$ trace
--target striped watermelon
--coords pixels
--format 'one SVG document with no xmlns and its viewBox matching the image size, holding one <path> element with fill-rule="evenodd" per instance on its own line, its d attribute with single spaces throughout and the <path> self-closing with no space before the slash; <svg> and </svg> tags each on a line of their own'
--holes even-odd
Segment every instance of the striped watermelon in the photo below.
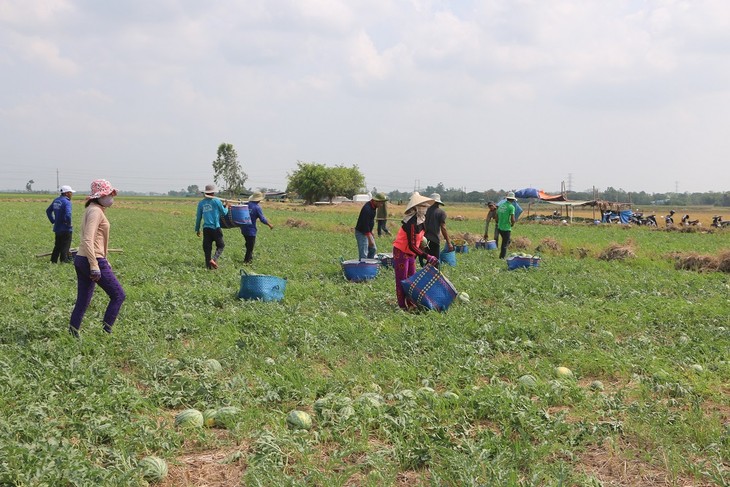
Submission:
<svg viewBox="0 0 730 487">
<path fill-rule="evenodd" d="M 168 475 L 168 466 L 165 460 L 155 456 L 146 456 L 139 462 L 138 466 L 142 473 L 144 479 L 152 483 L 161 481 Z"/>
<path fill-rule="evenodd" d="M 312 420 L 311 416 L 307 413 L 303 411 L 297 410 L 292 410 L 287 416 L 286 420 L 287 424 L 290 429 L 300 429 L 307 430 L 311 429 L 312 425 Z"/>
<path fill-rule="evenodd" d="M 190 408 L 182 411 L 176 415 L 175 420 L 175 426 L 185 428 L 196 428 L 203 427 L 204 423 L 204 416 L 199 410 Z"/>
</svg>

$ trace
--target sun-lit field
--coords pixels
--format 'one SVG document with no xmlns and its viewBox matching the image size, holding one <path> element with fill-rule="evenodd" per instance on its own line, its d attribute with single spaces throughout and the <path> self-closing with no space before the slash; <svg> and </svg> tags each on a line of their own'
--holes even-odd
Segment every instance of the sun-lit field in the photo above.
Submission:
<svg viewBox="0 0 730 487">
<path fill-rule="evenodd" d="M 705 486 L 730 484 L 730 271 L 730 230 L 709 228 L 712 208 L 674 209 L 702 219 L 702 227 L 686 231 L 616 225 L 520 221 L 514 229 L 515 250 L 541 254 L 540 267 L 510 272 L 494 251 L 471 249 L 443 272 L 470 301 L 456 300 L 446 312 L 405 313 L 396 306 L 393 270 L 384 267 L 373 281 L 353 284 L 344 280 L 339 260 L 357 257 L 352 231 L 360 204 L 318 207 L 266 202 L 261 205 L 275 229 L 260 228 L 253 265 L 246 270 L 288 279 L 283 302 L 239 301 L 244 239 L 237 229 L 225 230 L 226 248 L 217 271 L 205 270 L 200 239 L 194 234 L 195 199 L 119 198 L 107 213 L 111 224 L 111 247 L 123 250 L 108 256 L 128 296 L 111 337 L 101 333 L 101 318 L 108 298 L 98 288 L 77 341 L 66 333 L 76 291 L 75 269 L 34 256 L 51 250 L 54 236 L 44 213 L 51 196 L 0 195 L 3 212 L 0 235 L 0 314 L 4 328 L 0 338 L 0 486 L 146 485 L 140 460 L 151 455 L 164 459 L 169 473 L 154 486 L 301 485 L 334 486 L 431 485 L 574 485 Z M 446 204 L 451 234 L 477 238 L 483 234 L 484 207 Z M 206 413 L 205 426 L 176 425 L 177 414 L 190 407 Z M 309 414 L 313 423 L 302 430 L 286 421 L 293 409 Z M 396 229 L 402 206 L 391 205 L 391 230 Z M 79 223 L 84 201 L 75 197 L 74 222 Z M 379 237 L 378 251 L 391 252 L 391 239 Z M 548 215 L 554 207 L 541 206 L 531 212 Z M 573 215 L 592 219 L 590 210 Z"/>
</svg>

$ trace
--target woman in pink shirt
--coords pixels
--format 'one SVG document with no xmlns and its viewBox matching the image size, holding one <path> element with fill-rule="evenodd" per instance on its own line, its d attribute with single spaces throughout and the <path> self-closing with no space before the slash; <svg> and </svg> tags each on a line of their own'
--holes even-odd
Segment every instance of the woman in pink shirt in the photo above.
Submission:
<svg viewBox="0 0 730 487">
<path fill-rule="evenodd" d="M 416 256 L 423 257 L 430 265 L 438 265 L 438 259 L 426 253 L 421 247 L 421 242 L 425 233 L 425 228 L 424 224 L 426 211 L 435 201 L 431 198 L 423 196 L 416 191 L 411 197 L 407 205 L 404 218 L 393 245 L 393 262 L 396 284 L 396 293 L 398 304 L 401 309 L 409 309 L 415 305 L 406 298 L 401 281 L 411 276 L 416 272 L 415 263 Z"/>
<path fill-rule="evenodd" d="M 77 339 L 83 317 L 90 303 L 97 283 L 106 292 L 110 300 L 105 312 L 103 320 L 103 331 L 110 334 L 126 296 L 107 259 L 110 225 L 105 213 L 107 209 L 112 206 L 117 190 L 107 181 L 100 178 L 91 182 L 91 191 L 86 200 L 84 212 L 81 223 L 81 235 L 78 251 L 74 260 L 74 264 L 77 276 L 77 299 L 70 320 L 69 332 Z"/>
</svg>

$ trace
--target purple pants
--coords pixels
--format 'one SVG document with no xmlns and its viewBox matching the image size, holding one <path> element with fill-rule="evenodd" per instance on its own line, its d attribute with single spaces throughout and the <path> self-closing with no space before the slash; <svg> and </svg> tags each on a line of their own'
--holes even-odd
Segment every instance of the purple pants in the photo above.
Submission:
<svg viewBox="0 0 730 487">
<path fill-rule="evenodd" d="M 77 276 L 77 299 L 70 320 L 70 326 L 78 330 L 81 325 L 82 320 L 92 298 L 97 283 L 106 292 L 110 300 L 105 312 L 103 322 L 110 328 L 115 322 L 126 295 L 107 260 L 103 258 L 98 259 L 101 277 L 98 282 L 92 281 L 90 277 L 90 268 L 88 258 L 77 255 L 74 260 L 74 264 Z"/>
<path fill-rule="evenodd" d="M 415 305 L 406 296 L 401 284 L 401 281 L 413 275 L 416 271 L 415 256 L 410 254 L 405 253 L 394 247 L 393 250 L 393 262 L 396 285 L 396 294 L 399 307 L 403 309 L 408 309 L 409 307 Z"/>
</svg>

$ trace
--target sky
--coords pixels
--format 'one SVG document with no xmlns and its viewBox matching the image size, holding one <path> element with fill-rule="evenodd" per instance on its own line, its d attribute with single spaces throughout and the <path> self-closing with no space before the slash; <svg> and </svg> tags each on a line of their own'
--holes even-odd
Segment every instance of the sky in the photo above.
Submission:
<svg viewBox="0 0 730 487">
<path fill-rule="evenodd" d="M 730 183 L 730 3 L 725 0 L 483 0 L 479 1 L 393 0 L 0 0 L 0 189 L 24 189 L 30 179 L 34 190 L 57 190 L 58 183 L 88 194 L 90 180 L 104 177 L 120 190 L 164 193 L 214 181 L 212 163 L 221 142 L 235 147 L 249 187 L 283 190 L 299 162 L 359 167 L 369 189 L 406 191 L 439 184 L 468 191 L 535 188 L 550 192 L 612 188 L 653 193 L 729 191 Z"/>
</svg>

